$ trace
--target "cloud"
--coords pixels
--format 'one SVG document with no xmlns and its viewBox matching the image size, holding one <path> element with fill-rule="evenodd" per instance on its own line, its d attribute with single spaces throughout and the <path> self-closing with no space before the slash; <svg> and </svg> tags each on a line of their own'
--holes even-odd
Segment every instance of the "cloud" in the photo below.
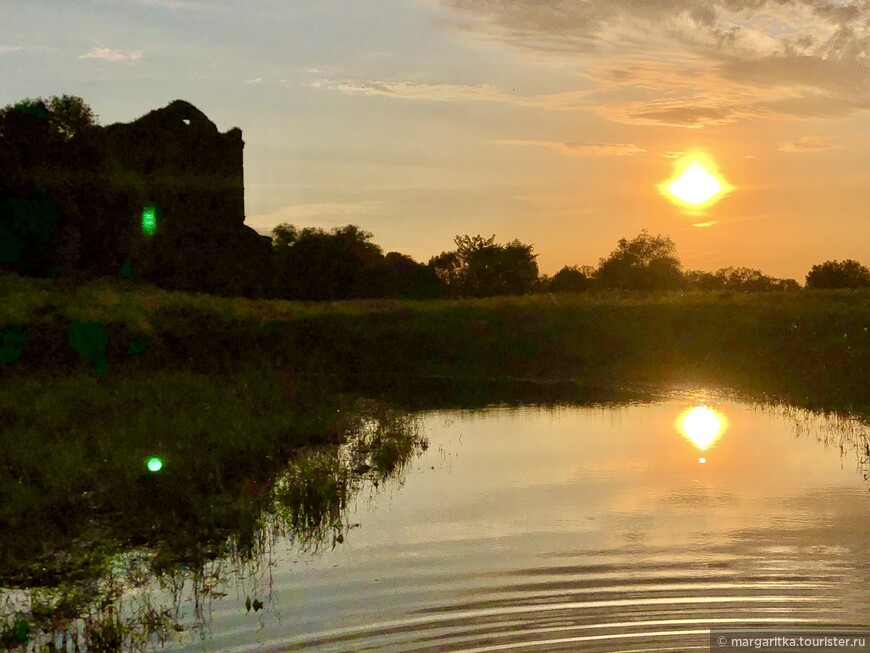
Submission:
<svg viewBox="0 0 870 653">
<path fill-rule="evenodd" d="M 396 99 L 426 101 L 452 102 L 457 101 L 477 101 L 503 103 L 526 107 L 532 107 L 559 110 L 575 110 L 587 107 L 586 92 L 582 91 L 536 95 L 529 96 L 503 92 L 495 86 L 487 84 L 471 85 L 462 85 L 442 83 L 438 84 L 401 81 L 367 80 L 346 79 L 342 80 L 322 79 L 306 84 L 312 88 L 337 91 L 344 93 L 388 97 Z"/>
<path fill-rule="evenodd" d="M 785 118 L 838 117 L 870 108 L 870 0 L 587 0 L 583 2 L 556 0 L 440 0 L 453 10 L 451 24 L 476 38 L 495 40 L 534 54 L 536 60 L 548 56 L 561 66 L 576 67 L 578 74 L 597 84 L 599 104 L 591 109 L 614 122 L 698 127 L 728 123 L 747 118 Z"/>
<path fill-rule="evenodd" d="M 299 226 L 317 225 L 322 226 L 335 226 L 347 224 L 349 220 L 362 216 L 369 215 L 383 205 L 381 201 L 364 200 L 355 202 L 317 202 L 286 205 L 272 211 L 247 217 L 244 224 L 262 232 L 269 233 L 277 225 L 285 222 Z"/>
<path fill-rule="evenodd" d="M 544 147 L 555 150 L 565 155 L 585 157 L 612 156 L 630 156 L 647 153 L 644 149 L 633 144 L 619 143 L 597 143 L 591 142 L 579 143 L 539 140 L 502 140 L 497 143 L 509 145 L 527 145 Z"/>
<path fill-rule="evenodd" d="M 263 79 L 258 77 L 259 78 L 255 78 L 244 80 L 244 83 L 251 84 L 258 84 L 263 82 Z"/>
<path fill-rule="evenodd" d="M 6 53 L 18 51 L 22 49 L 20 46 L 6 46 L 0 45 L 0 54 L 6 54 Z"/>
<path fill-rule="evenodd" d="M 169 9 L 188 9 L 199 10 L 211 8 L 208 3 L 196 0 L 134 0 L 139 4 L 162 7 Z"/>
<path fill-rule="evenodd" d="M 829 150 L 842 148 L 843 146 L 821 136 L 806 136 L 790 142 L 782 143 L 778 149 L 782 152 L 789 153 L 803 153 Z"/>
<path fill-rule="evenodd" d="M 124 52 L 107 48 L 97 47 L 93 47 L 88 52 L 83 54 L 78 57 L 80 59 L 100 59 L 110 61 L 138 61 L 143 55 L 142 51 L 137 50 L 128 52 Z"/>
</svg>

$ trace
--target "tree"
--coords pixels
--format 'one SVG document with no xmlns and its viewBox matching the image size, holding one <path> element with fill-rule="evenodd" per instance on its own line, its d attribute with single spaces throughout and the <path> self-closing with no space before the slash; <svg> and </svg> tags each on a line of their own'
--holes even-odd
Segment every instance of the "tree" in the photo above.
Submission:
<svg viewBox="0 0 870 653">
<path fill-rule="evenodd" d="M 7 117 L 14 112 L 32 115 L 48 123 L 51 133 L 59 136 L 64 140 L 70 140 L 88 128 L 98 124 L 98 117 L 82 98 L 69 95 L 63 95 L 46 98 L 27 98 L 16 103 L 8 105 L 0 109 L 0 133 L 6 134 Z"/>
<path fill-rule="evenodd" d="M 763 274 L 760 270 L 743 267 L 728 267 L 719 269 L 716 273 L 697 271 L 689 271 L 685 273 L 686 284 L 691 288 L 699 290 L 757 292 L 778 291 L 799 289 L 799 285 L 794 279 L 779 279 Z"/>
<path fill-rule="evenodd" d="M 461 287 L 463 275 L 462 262 L 456 251 L 448 251 L 431 258 L 428 265 L 433 271 L 436 278 L 442 284 L 453 294 L 458 294 L 458 291 Z"/>
<path fill-rule="evenodd" d="M 551 292 L 581 292 L 587 290 L 589 285 L 589 279 L 586 273 L 578 266 L 565 266 L 557 272 L 547 285 L 547 289 Z"/>
<path fill-rule="evenodd" d="M 384 289 L 385 296 L 415 299 L 428 299 L 440 297 L 444 287 L 439 281 L 432 267 L 419 263 L 409 256 L 396 252 L 389 252 L 384 257 L 385 284 Z"/>
<path fill-rule="evenodd" d="M 595 279 L 601 287 L 640 290 L 663 290 L 681 288 L 684 283 L 680 262 L 677 256 L 675 244 L 669 237 L 658 235 L 652 236 L 646 230 L 630 241 L 624 238 L 620 239 L 616 248 L 607 259 L 601 259 Z"/>
<path fill-rule="evenodd" d="M 496 244 L 494 235 L 488 238 L 464 235 L 455 237 L 456 251 L 443 252 L 429 262 L 439 280 L 443 282 L 453 295 L 477 297 L 527 293 L 533 291 L 538 278 L 538 269 L 533 247 L 515 240 L 503 245 Z"/>
<path fill-rule="evenodd" d="M 334 300 L 364 297 L 377 297 L 385 295 L 388 283 L 382 248 L 371 242 L 372 234 L 352 225 L 337 227 L 328 232 L 319 228 L 304 228 L 300 230 L 290 224 L 282 223 L 272 231 L 273 249 L 277 259 L 277 283 L 279 296 L 309 300 Z"/>
<path fill-rule="evenodd" d="M 830 260 L 818 265 L 814 265 L 806 277 L 806 288 L 830 289 L 870 287 L 870 269 L 853 259 L 848 259 L 843 261 Z"/>
<path fill-rule="evenodd" d="M 684 274 L 685 281 L 689 288 L 707 291 L 720 290 L 724 290 L 725 286 L 725 279 L 716 273 L 692 270 L 688 271 Z"/>
<path fill-rule="evenodd" d="M 296 227 L 287 223 L 282 223 L 275 227 L 272 232 L 272 243 L 274 249 L 283 249 L 291 246 L 299 239 L 299 232 Z"/>
</svg>

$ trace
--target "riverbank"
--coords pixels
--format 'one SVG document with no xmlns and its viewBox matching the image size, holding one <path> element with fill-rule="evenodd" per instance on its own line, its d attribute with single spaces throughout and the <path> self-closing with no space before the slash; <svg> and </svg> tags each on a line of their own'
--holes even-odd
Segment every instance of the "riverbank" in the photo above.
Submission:
<svg viewBox="0 0 870 653">
<path fill-rule="evenodd" d="M 228 374 L 244 365 L 279 371 L 289 386 L 310 375 L 377 377 L 379 386 L 402 386 L 409 379 L 470 383 L 525 380 L 570 382 L 605 387 L 645 384 L 701 383 L 784 399 L 804 406 L 861 410 L 870 404 L 870 291 L 803 291 L 791 293 L 628 293 L 541 295 L 457 301 L 364 301 L 317 303 L 231 299 L 174 292 L 109 280 L 65 288 L 56 281 L 27 279 L 8 274 L 0 276 L 0 332 L 4 333 L 4 373 L 91 371 L 107 381 L 143 371 L 182 370 L 205 374 Z"/>
<path fill-rule="evenodd" d="M 870 292 L 809 292 L 758 294 L 613 294 L 545 295 L 466 301 L 366 301 L 311 304 L 192 295 L 108 280 L 75 286 L 0 273 L 0 452 L 8 472 L 0 476 L 0 533 L 0 577 L 3 587 L 32 591 L 30 611 L 8 613 L 0 633 L 0 644 L 19 645 L 36 632 L 67 632 L 87 613 L 93 621 L 89 637 L 149 641 L 149 633 L 173 630 L 173 622 L 146 612 L 124 622 L 105 597 L 120 597 L 127 587 L 97 588 L 97 580 L 114 577 L 111 561 L 140 550 L 148 557 L 130 578 L 187 573 L 209 593 L 207 565 L 230 554 L 241 560 L 255 559 L 277 527 L 314 546 L 340 543 L 350 527 L 343 515 L 350 498 L 366 481 L 375 487 L 391 478 L 427 445 L 410 420 L 388 408 L 476 407 L 514 401 L 535 403 L 628 400 L 647 389 L 699 383 L 816 408 L 867 411 L 870 382 Z M 158 472 L 145 467 L 151 457 L 163 463 Z"/>
</svg>

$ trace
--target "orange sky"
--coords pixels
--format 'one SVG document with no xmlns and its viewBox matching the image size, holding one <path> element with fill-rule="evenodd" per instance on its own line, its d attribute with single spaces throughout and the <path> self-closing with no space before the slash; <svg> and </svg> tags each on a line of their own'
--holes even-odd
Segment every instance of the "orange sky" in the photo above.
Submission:
<svg viewBox="0 0 870 653">
<path fill-rule="evenodd" d="M 224 130 L 239 125 L 245 134 L 247 223 L 267 234 L 279 222 L 328 228 L 353 222 L 370 231 L 385 250 L 400 250 L 423 260 L 451 247 L 454 235 L 480 233 L 534 244 L 542 272 L 552 273 L 565 264 L 596 264 L 623 238 L 645 229 L 673 237 L 685 268 L 711 270 L 737 264 L 802 281 L 810 266 L 828 259 L 854 258 L 870 264 L 868 213 L 870 186 L 870 1 L 852 0 L 382 0 L 377 3 L 167 0 L 55 3 L 44 0 L 13 0 L 0 31 L 0 104 L 30 96 L 70 93 L 85 97 L 105 123 L 131 120 L 178 97 L 194 102 Z M 675 153 L 700 150 L 711 156 L 735 190 L 703 216 L 687 215 L 659 194 L 658 185 L 671 176 Z"/>
</svg>

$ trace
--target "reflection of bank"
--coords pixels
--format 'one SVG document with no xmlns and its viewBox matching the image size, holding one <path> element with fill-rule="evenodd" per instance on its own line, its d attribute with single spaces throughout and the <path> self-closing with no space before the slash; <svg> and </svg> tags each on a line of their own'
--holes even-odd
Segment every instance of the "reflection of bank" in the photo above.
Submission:
<svg viewBox="0 0 870 653">
<path fill-rule="evenodd" d="M 705 406 L 698 406 L 682 412 L 676 422 L 677 429 L 695 446 L 702 452 L 706 452 L 724 432 L 727 428 L 727 419 L 724 415 Z M 699 463 L 707 463 L 706 457 L 700 457 Z"/>
</svg>

